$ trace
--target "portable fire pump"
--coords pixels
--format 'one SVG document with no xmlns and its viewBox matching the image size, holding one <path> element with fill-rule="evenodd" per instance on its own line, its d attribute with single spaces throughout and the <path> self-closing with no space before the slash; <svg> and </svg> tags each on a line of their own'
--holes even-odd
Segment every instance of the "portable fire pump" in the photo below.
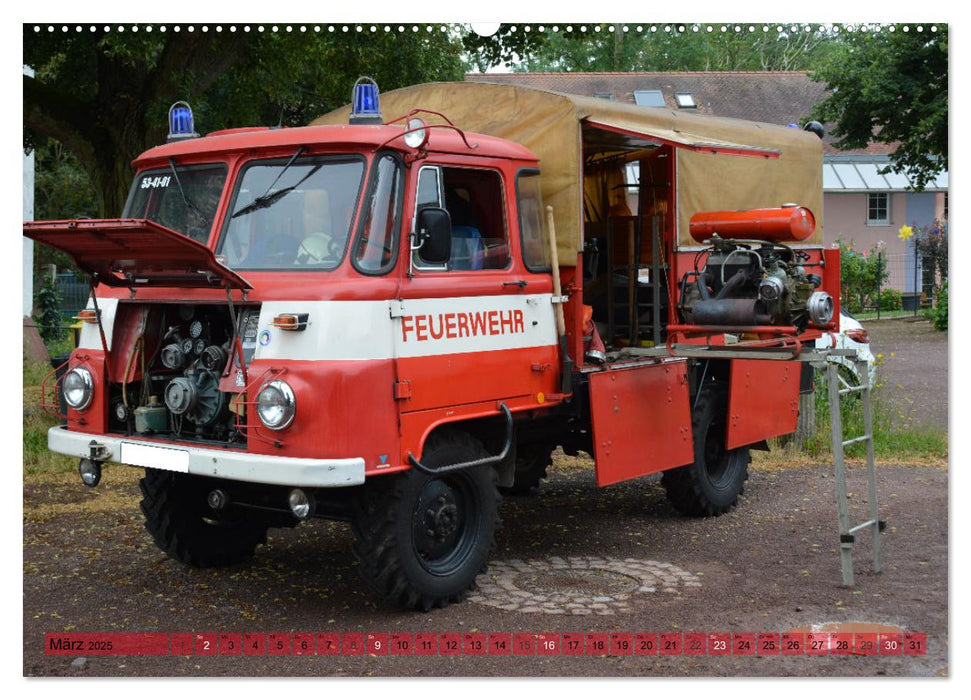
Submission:
<svg viewBox="0 0 971 700">
<path fill-rule="evenodd" d="M 708 118 L 507 86 L 464 83 L 414 86 L 379 96 L 372 80 L 355 85 L 353 104 L 301 128 L 236 128 L 199 137 L 185 102 L 170 110 L 170 141 L 139 156 L 123 218 L 24 223 L 24 235 L 68 253 L 92 281 L 78 347 L 44 384 L 45 405 L 65 419 L 48 433 L 50 450 L 77 458 L 83 483 L 96 486 L 108 461 L 144 469 L 141 506 L 148 530 L 161 551 L 194 566 L 230 565 L 251 557 L 273 527 L 292 527 L 313 516 L 351 521 L 361 573 L 376 593 L 397 606 L 426 610 L 460 600 L 486 566 L 498 521 L 499 493 L 528 494 L 545 476 L 555 448 L 593 456 L 598 486 L 658 473 L 673 506 L 687 515 L 714 516 L 734 508 L 748 474 L 749 451 L 795 429 L 802 376 L 799 363 L 758 359 L 757 349 L 790 352 L 835 324 L 839 284 L 837 252 L 820 246 L 821 162 L 819 139 L 806 131 Z M 380 106 L 401 116 L 386 122 Z"/>
</svg>

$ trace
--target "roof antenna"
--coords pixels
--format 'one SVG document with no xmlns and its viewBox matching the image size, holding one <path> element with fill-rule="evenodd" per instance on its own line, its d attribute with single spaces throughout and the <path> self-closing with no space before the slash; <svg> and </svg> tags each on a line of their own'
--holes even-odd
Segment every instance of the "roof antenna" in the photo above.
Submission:
<svg viewBox="0 0 971 700">
<path fill-rule="evenodd" d="M 283 118 L 286 107 L 285 101 L 281 106 L 280 111 L 279 117 L 278 124 L 269 128 L 273 129 L 283 129 Z"/>
</svg>

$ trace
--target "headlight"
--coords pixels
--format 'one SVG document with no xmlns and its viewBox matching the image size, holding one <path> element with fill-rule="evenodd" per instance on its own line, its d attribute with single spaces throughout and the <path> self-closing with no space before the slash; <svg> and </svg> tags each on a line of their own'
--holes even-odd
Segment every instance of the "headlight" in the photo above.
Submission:
<svg viewBox="0 0 971 700">
<path fill-rule="evenodd" d="M 257 397 L 257 413 L 262 423 L 268 428 L 275 430 L 281 430 L 289 426 L 295 415 L 295 396 L 290 386 L 282 380 L 274 380 L 263 385 Z"/>
<path fill-rule="evenodd" d="M 62 381 L 62 389 L 66 403 L 73 409 L 78 411 L 86 409 L 90 405 L 93 395 L 93 381 L 91 373 L 83 367 L 75 367 L 66 373 Z"/>
</svg>

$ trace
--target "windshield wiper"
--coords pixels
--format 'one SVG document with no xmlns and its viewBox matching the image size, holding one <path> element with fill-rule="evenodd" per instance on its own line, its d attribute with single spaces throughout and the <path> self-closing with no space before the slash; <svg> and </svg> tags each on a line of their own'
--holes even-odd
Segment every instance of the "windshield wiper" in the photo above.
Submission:
<svg viewBox="0 0 971 700">
<path fill-rule="evenodd" d="M 291 157 L 274 180 L 263 194 L 257 197 L 249 204 L 243 207 L 232 214 L 231 218 L 235 218 L 272 205 L 281 198 L 295 189 L 320 168 L 320 164 L 311 170 L 307 175 L 294 185 L 271 193 L 272 189 L 283 175 L 291 166 L 296 159 L 304 152 L 305 147 L 301 145 Z"/>
<path fill-rule="evenodd" d="M 189 200 L 185 192 L 178 174 L 174 159 L 170 157 L 168 160 L 170 168 L 186 207 L 195 212 L 197 216 L 199 216 L 206 225 L 211 226 L 212 222 L 191 200 Z"/>
</svg>

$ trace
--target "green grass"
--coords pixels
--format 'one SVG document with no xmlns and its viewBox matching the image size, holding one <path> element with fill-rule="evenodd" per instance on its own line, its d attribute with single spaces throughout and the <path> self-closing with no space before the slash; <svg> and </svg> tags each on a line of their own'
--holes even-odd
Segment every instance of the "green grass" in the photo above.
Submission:
<svg viewBox="0 0 971 700">
<path fill-rule="evenodd" d="M 871 404 L 873 423 L 873 442 L 875 458 L 880 460 L 917 459 L 945 460 L 948 455 L 948 435 L 946 429 L 915 425 L 906 419 L 888 400 L 879 385 L 871 391 Z M 815 401 L 817 433 L 806 445 L 806 451 L 813 456 L 831 455 L 832 443 L 828 392 L 825 379 L 821 376 L 817 379 Z M 844 440 L 865 434 L 862 404 L 862 396 L 858 394 L 848 394 L 840 397 Z M 866 443 L 856 443 L 845 448 L 845 455 L 850 458 L 864 458 L 866 454 Z"/>
<path fill-rule="evenodd" d="M 77 460 L 52 453 L 47 449 L 47 432 L 49 428 L 60 423 L 60 419 L 45 412 L 41 407 L 41 385 L 44 379 L 53 369 L 50 363 L 32 362 L 24 358 L 23 365 L 23 464 L 24 473 L 30 475 L 44 473 L 58 474 L 76 470 Z M 49 354 L 53 357 L 69 353 L 74 347 L 73 333 L 69 333 L 65 338 L 48 346 Z"/>
</svg>

